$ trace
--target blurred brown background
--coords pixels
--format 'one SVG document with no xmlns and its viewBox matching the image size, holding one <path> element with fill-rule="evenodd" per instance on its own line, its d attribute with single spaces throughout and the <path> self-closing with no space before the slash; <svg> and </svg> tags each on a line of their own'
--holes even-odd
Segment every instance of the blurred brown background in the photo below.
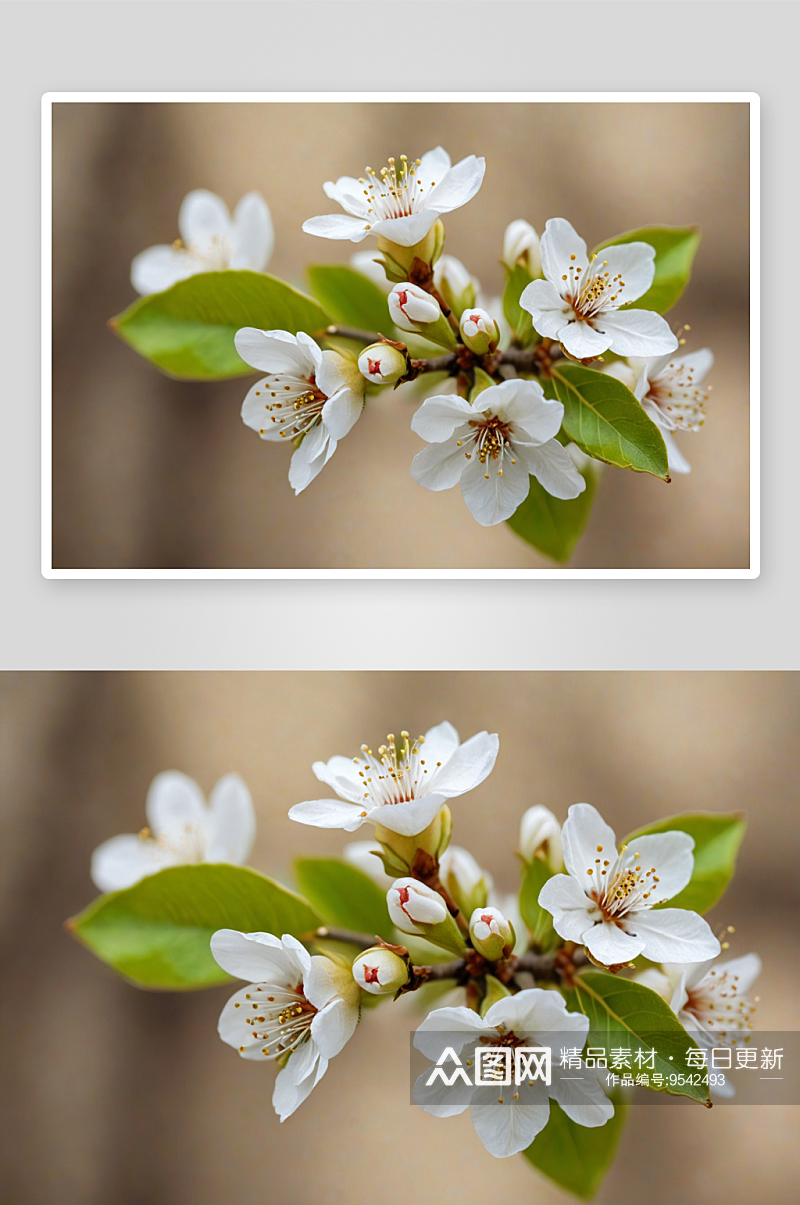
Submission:
<svg viewBox="0 0 800 1205">
<path fill-rule="evenodd" d="M 746 673 L 215 673 L 5 674 L 0 679 L 3 707 L 0 789 L 4 857 L 0 863 L 4 1124 L 1 1128 L 3 1200 L 19 1205 L 213 1205 L 232 1200 L 244 1205 L 400 1201 L 410 1180 L 427 1199 L 451 1204 L 506 1199 L 549 1205 L 565 1199 L 517 1157 L 500 1163 L 485 1152 L 466 1117 L 442 1122 L 413 1109 L 408 1100 L 408 1033 L 418 1021 L 413 999 L 371 1012 L 307 1103 L 281 1127 L 270 1106 L 273 1071 L 240 1061 L 216 1036 L 216 1020 L 229 988 L 194 994 L 151 994 L 129 987 L 62 932 L 62 921 L 94 898 L 88 871 L 91 849 L 112 834 L 141 828 L 147 784 L 163 768 L 183 769 L 208 790 L 222 773 L 236 768 L 252 789 L 260 826 L 252 863 L 261 870 L 285 876 L 293 856 L 337 854 L 348 837 L 291 824 L 287 808 L 318 791 L 311 761 L 353 751 L 405 726 L 415 734 L 448 717 L 465 738 L 484 727 L 500 733 L 502 751 L 487 783 L 453 803 L 456 840 L 474 850 L 505 890 L 519 882 L 514 850 L 521 812 L 540 802 L 562 815 L 578 799 L 593 802 L 620 834 L 649 820 L 685 809 L 746 809 L 751 824 L 732 888 L 710 917 L 712 926 L 735 925 L 732 954 L 758 949 L 764 962 L 758 1023 L 763 1029 L 797 1028 L 797 742 L 800 690 L 798 674 Z M 617 1162 L 598 1200 L 673 1205 L 676 1200 L 732 1205 L 791 1199 L 796 1164 L 796 1110 L 735 1107 L 706 1110 L 688 1107 L 633 1109 Z"/>
<path fill-rule="evenodd" d="M 591 245 L 612 234 L 650 223 L 701 224 L 704 234 L 693 280 L 669 320 L 692 325 L 688 348 L 709 345 L 717 356 L 708 422 L 700 434 L 677 436 L 695 471 L 668 484 L 625 471 L 607 469 L 588 529 L 572 562 L 575 567 L 733 568 L 749 565 L 748 307 L 749 303 L 749 111 L 744 104 L 59 104 L 54 105 L 54 565 L 58 567 L 445 567 L 530 567 L 547 564 L 503 525 L 487 530 L 472 520 L 457 489 L 435 495 L 414 484 L 407 467 L 423 444 L 409 429 L 414 405 L 400 393 L 384 393 L 340 446 L 321 476 L 296 500 L 287 484 L 287 449 L 262 443 L 238 418 L 246 381 L 202 384 L 169 381 L 115 338 L 104 324 L 135 298 L 128 279 L 131 258 L 145 247 L 176 238 L 178 206 L 189 189 L 207 186 L 232 205 L 250 188 L 262 191 L 276 220 L 276 249 L 269 271 L 300 284 L 307 263 L 345 261 L 357 246 L 303 235 L 302 219 L 337 208 L 323 195 L 322 181 L 383 164 L 390 153 L 416 155 L 441 142 L 455 161 L 472 152 L 487 156 L 487 176 L 476 199 L 447 218 L 447 251 L 465 260 L 491 296 L 502 291 L 501 240 L 507 222 L 524 216 L 541 232 L 549 216 L 568 217 Z"/>
</svg>

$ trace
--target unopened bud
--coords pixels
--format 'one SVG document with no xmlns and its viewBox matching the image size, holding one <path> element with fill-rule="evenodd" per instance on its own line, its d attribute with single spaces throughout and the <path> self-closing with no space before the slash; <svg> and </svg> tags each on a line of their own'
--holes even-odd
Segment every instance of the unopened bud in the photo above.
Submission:
<svg viewBox="0 0 800 1205">
<path fill-rule="evenodd" d="M 461 261 L 452 255 L 442 255 L 434 270 L 433 278 L 435 286 L 451 310 L 458 314 L 476 305 L 480 289 L 477 280 L 473 278 Z"/>
<path fill-rule="evenodd" d="M 518 262 L 523 264 L 534 278 L 542 275 L 538 233 L 528 222 L 520 218 L 512 222 L 506 229 L 503 242 L 503 262 L 512 270 Z"/>
<path fill-rule="evenodd" d="M 563 870 L 563 857 L 561 835 L 561 826 L 553 813 L 547 808 L 541 805 L 537 805 L 528 809 L 523 815 L 520 827 L 519 852 L 525 861 L 530 862 L 537 856 L 543 859 L 554 873 Z"/>
<path fill-rule="evenodd" d="M 496 347 L 500 337 L 499 329 L 493 317 L 487 310 L 479 308 L 465 310 L 461 317 L 460 324 L 461 335 L 465 345 L 472 351 L 479 355 L 485 354 Z"/>
<path fill-rule="evenodd" d="M 392 950 L 384 947 L 375 946 L 361 953 L 354 961 L 352 966 L 353 976 L 360 987 L 367 992 L 378 995 L 393 993 L 406 984 L 409 978 L 409 966 L 408 961 Z"/>
<path fill-rule="evenodd" d="M 403 331 L 420 334 L 431 341 L 454 351 L 456 344 L 454 335 L 435 298 L 419 286 L 406 281 L 395 285 L 388 297 L 388 304 L 393 323 Z"/>
<path fill-rule="evenodd" d="M 402 351 L 386 343 L 374 343 L 365 348 L 359 356 L 358 361 L 359 370 L 366 379 L 377 384 L 392 384 L 400 380 L 408 372 L 408 365 L 406 357 Z"/>
<path fill-rule="evenodd" d="M 488 960 L 493 961 L 508 957 L 513 949 L 516 939 L 513 926 L 500 909 L 493 906 L 475 909 L 470 919 L 470 935 L 474 948 Z"/>
<path fill-rule="evenodd" d="M 493 885 L 491 876 L 483 870 L 470 852 L 459 846 L 450 846 L 441 856 L 439 870 L 440 879 L 448 892 L 465 916 L 471 915 L 474 910 L 486 905 L 489 891 Z"/>
<path fill-rule="evenodd" d="M 425 930 L 419 925 L 436 925 L 446 920 L 448 911 L 440 895 L 430 887 L 412 878 L 403 878 L 395 881 L 387 894 L 387 901 L 389 913 L 394 925 L 402 932 L 418 935 L 425 935 Z"/>
</svg>

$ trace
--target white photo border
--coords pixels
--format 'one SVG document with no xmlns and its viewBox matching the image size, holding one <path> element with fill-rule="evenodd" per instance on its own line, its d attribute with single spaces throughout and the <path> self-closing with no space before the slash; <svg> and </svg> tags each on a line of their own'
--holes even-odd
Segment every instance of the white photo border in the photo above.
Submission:
<svg viewBox="0 0 800 1205">
<path fill-rule="evenodd" d="M 41 391 L 41 573 L 45 579 L 215 579 L 238 580 L 281 579 L 435 579 L 563 580 L 578 579 L 756 579 L 760 570 L 760 96 L 751 92 L 272 92 L 48 92 L 42 98 L 41 221 Z M 579 569 L 557 568 L 508 569 L 108 569 L 55 569 L 52 564 L 52 105 L 64 103 L 392 103 L 478 103 L 741 103 L 750 108 L 750 567 L 734 569 Z"/>
</svg>

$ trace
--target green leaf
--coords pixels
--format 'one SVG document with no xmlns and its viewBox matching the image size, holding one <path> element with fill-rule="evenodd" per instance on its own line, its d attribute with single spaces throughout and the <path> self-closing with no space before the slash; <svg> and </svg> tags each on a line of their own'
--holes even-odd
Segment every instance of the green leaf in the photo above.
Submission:
<svg viewBox="0 0 800 1205">
<path fill-rule="evenodd" d="M 543 859 L 534 857 L 527 867 L 520 891 L 520 912 L 537 945 L 544 951 L 550 950 L 557 940 L 553 926 L 551 914 L 539 905 L 538 898 L 544 884 L 552 877 L 554 873 Z"/>
<path fill-rule="evenodd" d="M 497 383 L 482 369 L 476 365 L 473 370 L 474 378 L 474 383 L 469 395 L 469 400 L 472 404 L 480 394 Z"/>
<path fill-rule="evenodd" d="M 320 265 L 308 267 L 307 271 L 311 292 L 335 322 L 393 337 L 394 327 L 390 315 L 386 296 L 376 284 L 360 273 L 349 267 L 341 265 Z"/>
<path fill-rule="evenodd" d="M 590 466 L 581 471 L 586 483 L 586 490 L 575 499 L 565 500 L 553 498 L 535 478 L 531 476 L 528 496 L 507 522 L 510 528 L 526 542 L 558 563 L 567 563 L 588 521 L 598 482 L 597 471 Z"/>
<path fill-rule="evenodd" d="M 480 1014 L 482 1018 L 493 1004 L 511 994 L 508 988 L 506 987 L 494 976 L 488 974 L 485 976 L 486 992 L 480 1004 Z"/>
<path fill-rule="evenodd" d="M 531 315 L 525 310 L 521 308 L 519 300 L 522 293 L 527 286 L 533 279 L 531 273 L 522 265 L 518 264 L 508 272 L 503 297 L 503 309 L 505 317 L 515 333 L 517 339 L 524 346 L 530 346 L 540 338 L 533 329 Z"/>
<path fill-rule="evenodd" d="M 335 925 L 391 940 L 394 931 L 388 912 L 385 893 L 362 871 L 339 859 L 310 858 L 296 860 L 294 864 L 295 875 L 301 891 L 328 924 Z"/>
<path fill-rule="evenodd" d="M 111 328 L 136 351 L 172 377 L 199 380 L 227 379 L 252 374 L 255 370 L 243 362 L 235 350 L 234 337 L 239 329 L 250 326 L 266 330 L 282 329 L 294 334 L 301 330 L 310 335 L 320 334 L 330 322 L 329 316 L 316 301 L 275 277 L 250 271 L 228 271 L 201 273 L 179 282 L 164 292 L 142 297 L 109 323 Z"/>
<path fill-rule="evenodd" d="M 210 937 L 221 927 L 248 932 L 270 932 L 277 936 L 288 933 L 300 938 L 309 937 L 322 921 L 304 900 L 272 880 L 248 868 L 224 864 L 199 864 L 167 868 L 124 890 L 103 895 L 66 924 L 69 931 L 103 961 L 139 986 L 156 989 L 179 990 L 205 988 L 230 980 L 214 960 L 209 947 Z"/>
<path fill-rule="evenodd" d="M 642 985 L 606 972 L 594 971 L 578 975 L 574 982 L 574 990 L 565 993 L 568 1010 L 583 1013 L 590 1019 L 586 1045 L 605 1048 L 607 1057 L 611 1050 L 621 1048 L 632 1051 L 629 1060 L 634 1076 L 641 1068 L 651 1077 L 656 1072 L 668 1077 L 675 1074 L 693 1077 L 703 1073 L 687 1065 L 686 1054 L 689 1049 L 696 1049 L 696 1043 L 683 1028 L 665 1001 L 654 991 Z M 683 1095 L 704 1103 L 708 1098 L 708 1086 L 703 1084 L 666 1085 L 653 1089 L 673 1095 Z M 637 1067 L 636 1053 L 639 1049 L 646 1054 L 655 1049 L 653 1066 Z"/>
<path fill-rule="evenodd" d="M 663 314 L 676 303 L 689 281 L 693 262 L 701 238 L 700 229 L 694 226 L 685 227 L 651 226 L 627 232 L 606 241 L 595 248 L 598 252 L 608 246 L 634 242 L 646 242 L 656 250 L 655 273 L 653 283 L 647 293 L 624 308 L 647 309 Z"/>
<path fill-rule="evenodd" d="M 727 814 L 696 812 L 676 815 L 637 830 L 624 840 L 627 845 L 640 836 L 677 830 L 685 832 L 694 838 L 694 871 L 689 884 L 677 895 L 664 903 L 664 907 L 679 907 L 702 913 L 711 908 L 723 894 L 734 872 L 737 854 L 746 830 L 746 820 L 740 812 Z"/>
<path fill-rule="evenodd" d="M 629 389 L 613 376 L 572 363 L 559 363 L 557 369 L 553 369 L 551 382 L 557 397 L 565 407 L 563 428 L 574 442 L 590 456 L 617 466 L 651 474 L 669 481 L 667 451 L 662 435 Z"/>
<path fill-rule="evenodd" d="M 524 1157 L 541 1172 L 565 1190 L 582 1199 L 589 1200 L 595 1195 L 616 1155 L 628 1108 L 620 1099 L 614 1099 L 615 1113 L 603 1126 L 591 1128 L 580 1125 L 568 1118 L 556 1101 L 551 1099 L 549 1121 L 531 1145 L 523 1153 Z"/>
</svg>

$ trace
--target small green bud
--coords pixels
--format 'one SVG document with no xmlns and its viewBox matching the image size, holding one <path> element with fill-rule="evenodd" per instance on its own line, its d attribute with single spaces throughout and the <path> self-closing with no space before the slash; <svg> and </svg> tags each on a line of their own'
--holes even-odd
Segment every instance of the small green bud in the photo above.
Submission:
<svg viewBox="0 0 800 1205">
<path fill-rule="evenodd" d="M 408 982 L 410 973 L 408 958 L 385 946 L 374 946 L 359 955 L 352 964 L 353 977 L 361 989 L 375 995 L 391 994 L 396 992 Z"/>
<path fill-rule="evenodd" d="M 446 949 L 459 954 L 465 953 L 465 943 L 457 924 L 438 892 L 416 879 L 408 877 L 396 880 L 387 893 L 387 904 L 392 923 L 402 932 L 425 937 L 430 941 Z"/>
<path fill-rule="evenodd" d="M 393 321 L 401 330 L 422 335 L 427 339 L 451 350 L 455 350 L 456 344 L 455 336 L 436 299 L 418 285 L 405 281 L 394 286 L 388 298 L 389 309 Z"/>
<path fill-rule="evenodd" d="M 487 310 L 476 307 L 464 311 L 461 317 L 460 324 L 461 337 L 464 343 L 470 350 L 479 355 L 483 355 L 497 347 L 500 337 L 500 333 L 497 323 Z"/>
<path fill-rule="evenodd" d="M 563 870 L 563 861 L 561 827 L 555 815 L 547 808 L 541 805 L 534 805 L 523 814 L 520 826 L 519 853 L 526 862 L 530 862 L 536 857 L 541 857 L 555 874 Z"/>
<path fill-rule="evenodd" d="M 474 948 L 488 960 L 493 962 L 510 956 L 516 940 L 512 924 L 497 907 L 485 907 L 475 909 L 470 919 L 470 935 Z"/>
<path fill-rule="evenodd" d="M 387 343 L 374 343 L 365 348 L 358 357 L 358 366 L 361 373 L 367 380 L 377 384 L 393 384 L 400 380 L 408 371 L 408 363 L 406 355 L 399 349 Z"/>
</svg>

